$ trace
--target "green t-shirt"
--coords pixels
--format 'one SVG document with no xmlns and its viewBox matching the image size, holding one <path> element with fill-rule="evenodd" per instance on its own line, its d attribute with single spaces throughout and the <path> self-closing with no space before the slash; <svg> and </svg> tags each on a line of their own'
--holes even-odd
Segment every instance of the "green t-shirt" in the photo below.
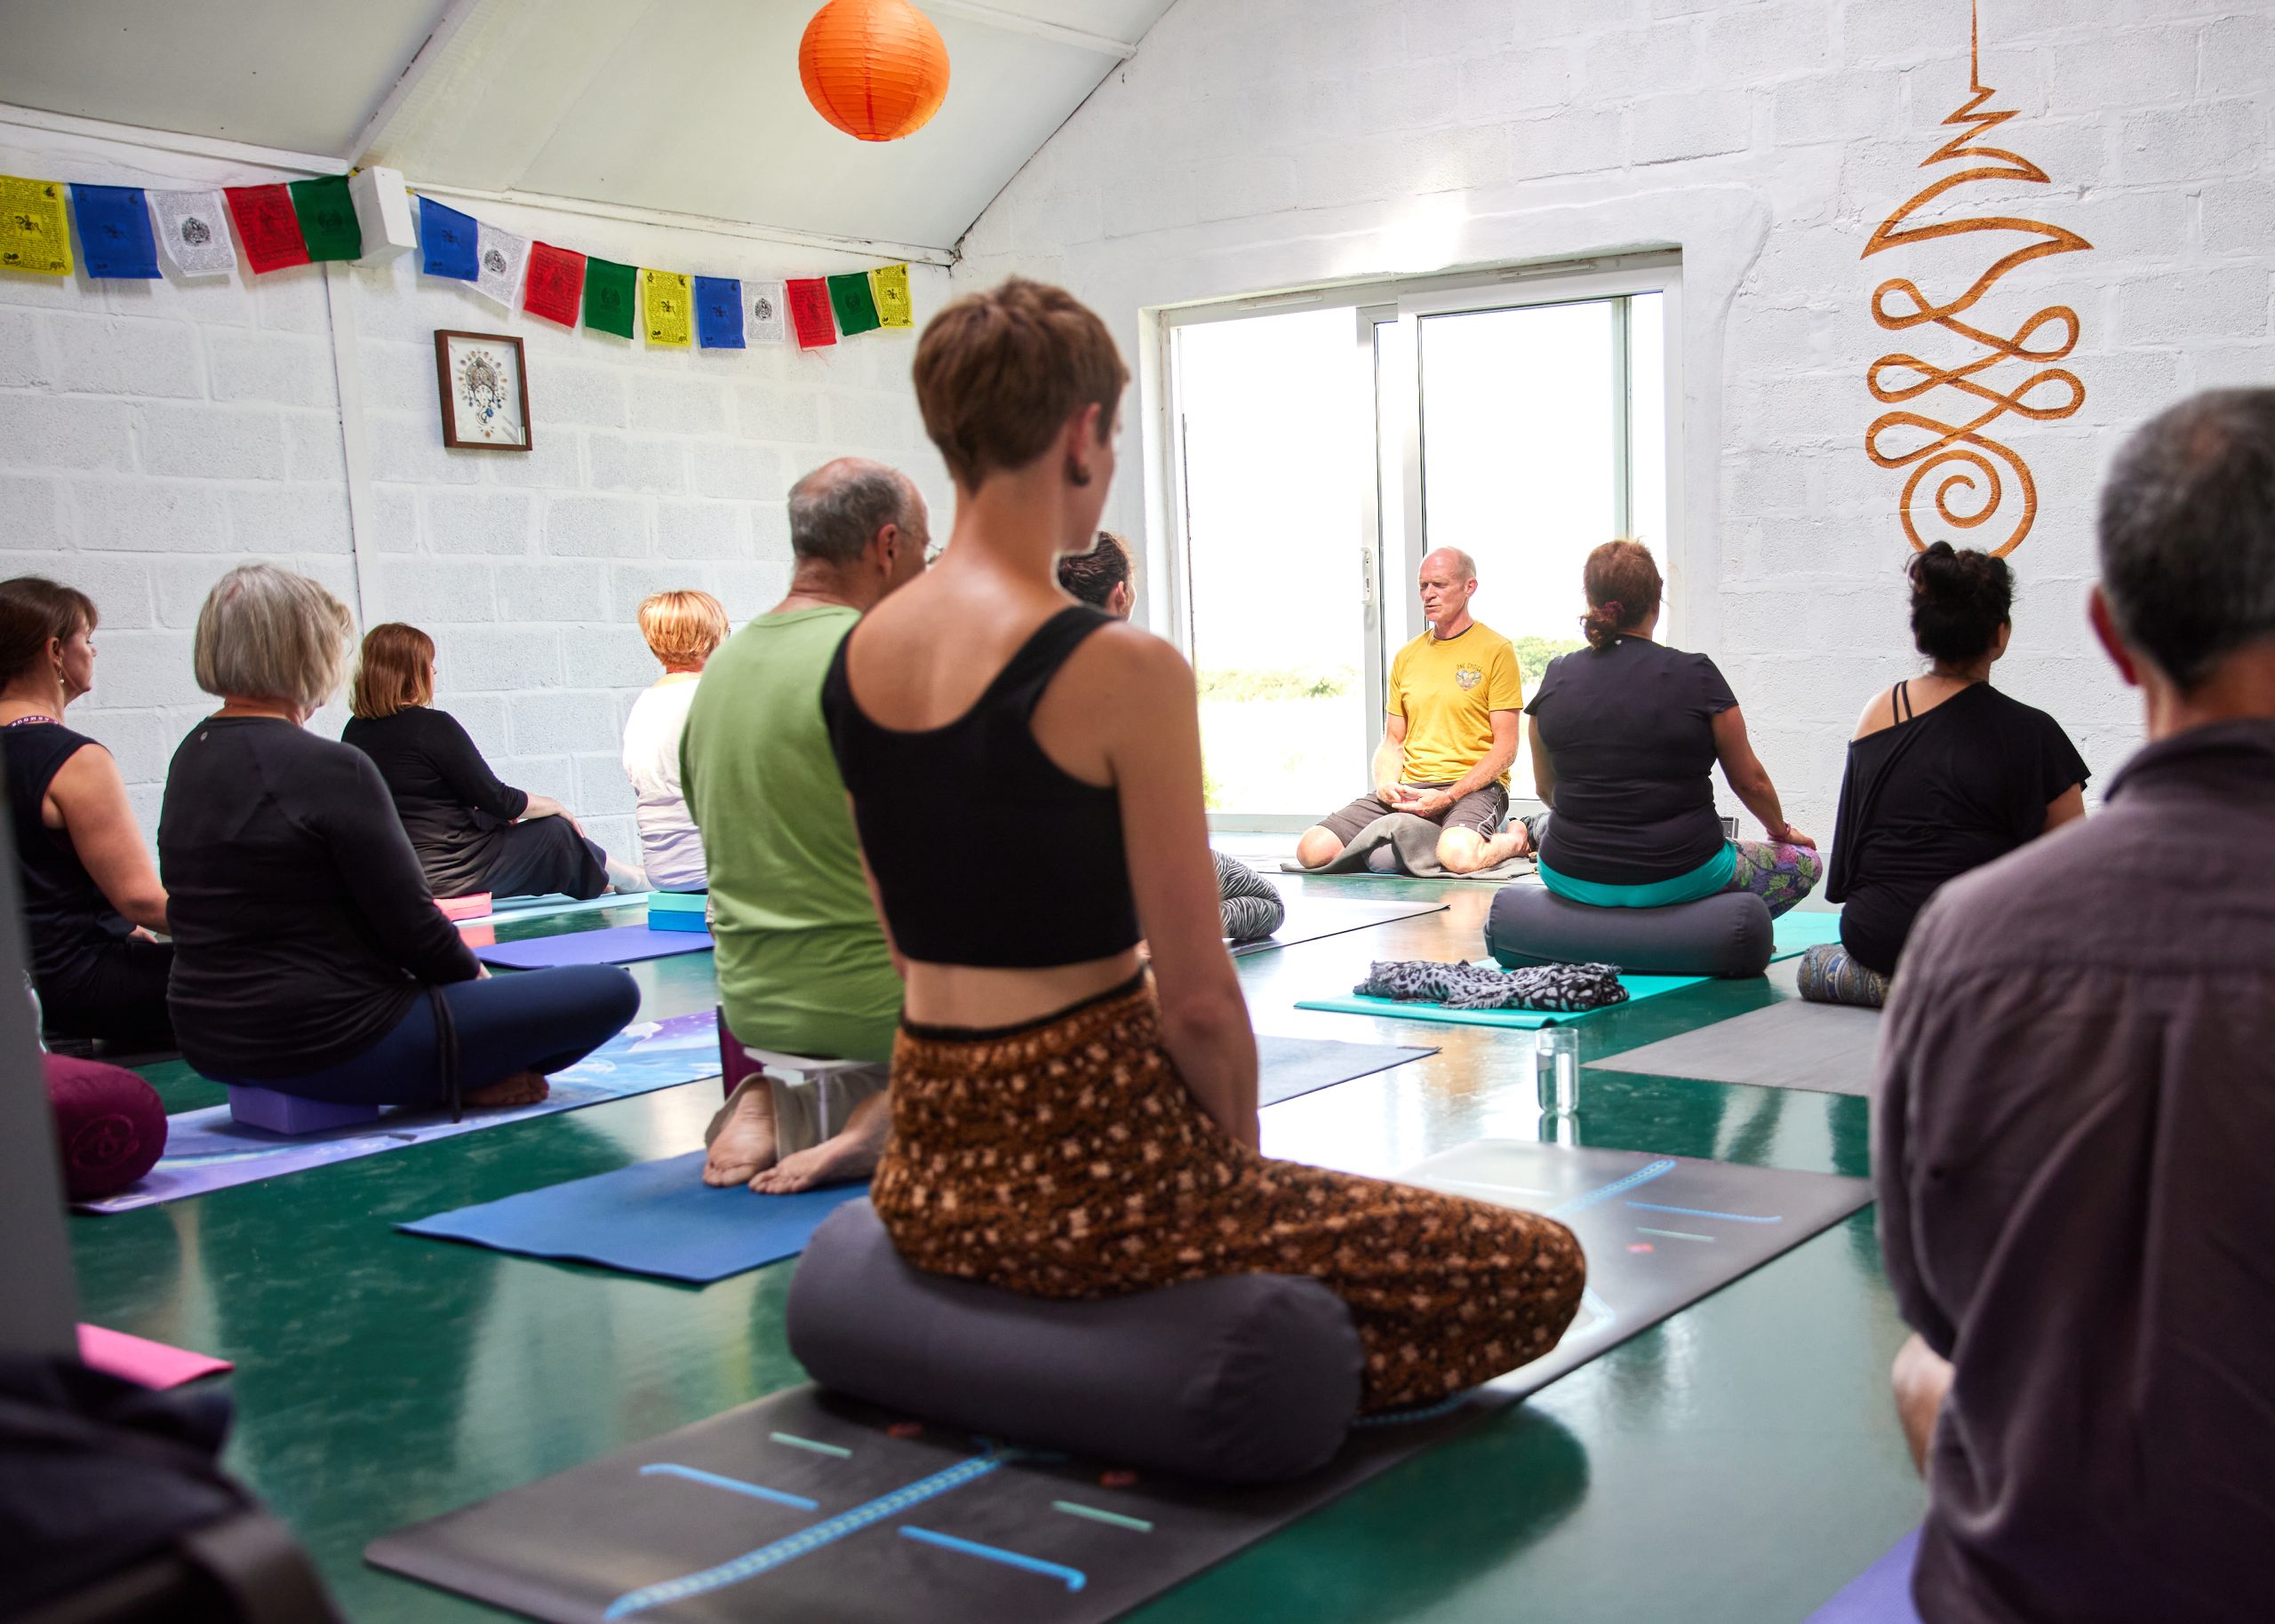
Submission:
<svg viewBox="0 0 2275 1624">
<path fill-rule="evenodd" d="M 685 801 L 704 838 L 718 981 L 728 1026 L 745 1044 L 797 1055 L 888 1062 L 904 993 L 861 871 L 856 830 L 825 728 L 819 697 L 829 662 L 859 616 L 849 608 L 826 607 L 758 617 L 743 625 L 709 660 L 688 715 L 681 748 Z"/>
</svg>

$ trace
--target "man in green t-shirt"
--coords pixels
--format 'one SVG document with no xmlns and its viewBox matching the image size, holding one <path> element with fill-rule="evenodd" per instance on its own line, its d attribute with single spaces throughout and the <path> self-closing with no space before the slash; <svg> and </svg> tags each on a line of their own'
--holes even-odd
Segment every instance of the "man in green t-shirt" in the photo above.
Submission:
<svg viewBox="0 0 2275 1624">
<path fill-rule="evenodd" d="M 706 1134 L 706 1182 L 780 1194 L 868 1174 L 890 1127 L 885 1086 L 904 991 L 864 876 L 854 824 L 821 715 L 820 690 L 834 651 L 862 613 L 924 569 L 930 533 L 925 502 L 906 476 L 879 463 L 847 457 L 823 466 L 791 488 L 788 508 L 794 569 L 788 595 L 770 612 L 748 622 L 711 657 L 689 712 L 681 747 L 685 801 L 703 836 L 724 1039 L 749 1051 L 866 1063 L 813 1084 L 818 1101 L 758 1071 L 740 1082 Z M 817 1117 L 836 1129 L 825 1139 L 813 1125 Z"/>
</svg>

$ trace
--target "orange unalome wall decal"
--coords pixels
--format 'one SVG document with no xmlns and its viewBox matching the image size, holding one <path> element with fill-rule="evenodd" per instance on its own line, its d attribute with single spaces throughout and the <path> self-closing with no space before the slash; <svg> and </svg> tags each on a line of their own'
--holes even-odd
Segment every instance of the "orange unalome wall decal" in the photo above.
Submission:
<svg viewBox="0 0 2275 1624">
<path fill-rule="evenodd" d="M 1902 351 L 1875 360 L 1866 379 L 1873 398 L 1889 408 L 1867 428 L 1864 448 L 1877 466 L 1910 470 L 1897 504 L 1903 531 L 1915 550 L 1940 538 L 2008 554 L 2031 533 L 2040 505 L 2035 482 L 2023 456 L 1985 431 L 2009 413 L 2037 422 L 2068 418 L 2082 407 L 2087 392 L 2075 373 L 2062 365 L 2079 342 L 2079 317 L 2070 306 L 2048 305 L 2029 316 L 2011 335 L 2002 335 L 1962 319 L 2011 273 L 2036 259 L 2091 248 L 2078 234 L 2051 223 L 1998 213 L 1916 222 L 1939 198 L 1976 183 L 2050 183 L 2046 171 L 2017 153 L 1983 143 L 2016 114 L 1987 107 L 1997 91 L 1982 84 L 1978 18 L 1971 55 L 1970 97 L 1942 122 L 1961 131 L 1922 162 L 1921 168 L 1956 164 L 1898 206 L 1873 232 L 1862 257 L 1974 234 L 2018 234 L 2029 239 L 1992 261 L 1957 296 L 1939 303 L 1906 276 L 1885 279 L 1872 294 L 1872 313 L 1881 329 L 1900 333 L 1926 326 L 1955 335 L 1980 352 L 1962 364 L 1944 367 Z M 2012 362 L 2035 369 L 2010 389 L 1995 383 L 1991 375 Z M 1922 535 L 1922 503 L 1929 505 L 1934 533 Z M 1981 539 L 1972 534 L 1987 524 L 1994 527 Z M 2007 505 L 2011 479 L 2016 508 Z"/>
</svg>

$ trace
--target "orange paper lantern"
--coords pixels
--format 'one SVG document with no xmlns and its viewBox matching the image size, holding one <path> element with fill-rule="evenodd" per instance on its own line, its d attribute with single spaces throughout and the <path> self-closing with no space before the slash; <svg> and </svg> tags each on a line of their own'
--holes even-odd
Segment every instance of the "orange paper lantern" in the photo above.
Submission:
<svg viewBox="0 0 2275 1624">
<path fill-rule="evenodd" d="M 944 101 L 949 81 L 949 62 L 944 42 L 930 20 L 904 0 L 830 0 L 809 22 L 802 40 L 799 60 L 802 83 L 811 105 L 834 126 L 865 141 L 889 141 L 910 135 L 930 121 Z"/>
</svg>

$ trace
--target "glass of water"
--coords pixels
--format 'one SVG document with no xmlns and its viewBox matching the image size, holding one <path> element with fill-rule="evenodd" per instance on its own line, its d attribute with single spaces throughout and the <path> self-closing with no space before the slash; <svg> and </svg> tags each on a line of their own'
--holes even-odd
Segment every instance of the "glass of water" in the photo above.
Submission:
<svg viewBox="0 0 2275 1624">
<path fill-rule="evenodd" d="M 1536 1060 L 1539 1107 L 1545 1114 L 1561 1117 L 1573 1115 L 1577 1108 L 1578 1071 L 1578 1033 L 1567 1026 L 1552 1025 L 1538 1029 L 1536 1034 Z"/>
</svg>

